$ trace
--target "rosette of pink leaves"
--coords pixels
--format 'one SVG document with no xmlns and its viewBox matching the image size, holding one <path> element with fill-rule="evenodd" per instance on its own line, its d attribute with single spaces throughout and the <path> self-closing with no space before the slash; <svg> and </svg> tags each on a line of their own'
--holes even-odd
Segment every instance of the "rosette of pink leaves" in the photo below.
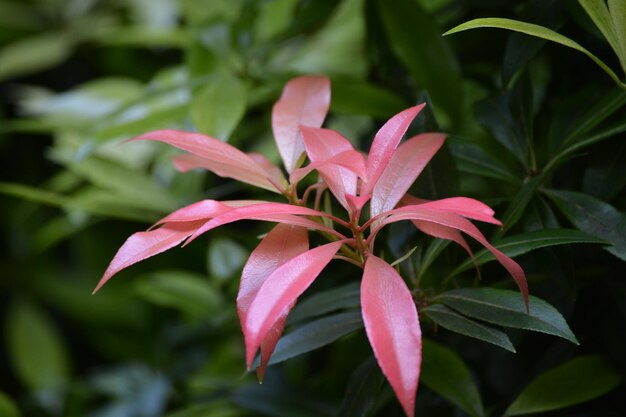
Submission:
<svg viewBox="0 0 626 417">
<path fill-rule="evenodd" d="M 375 238 L 383 226 L 406 219 L 425 234 L 457 242 L 471 255 L 471 251 L 461 232 L 484 245 L 513 277 L 527 304 L 528 292 L 525 276 L 519 265 L 492 246 L 468 219 L 501 225 L 490 208 L 477 200 L 461 197 L 427 201 L 406 194 L 411 185 L 444 142 L 445 136 L 439 133 L 424 133 L 400 142 L 412 121 L 423 108 L 423 104 L 404 110 L 390 119 L 377 133 L 367 157 L 356 151 L 348 140 L 335 131 L 321 128 L 330 104 L 330 80 L 320 76 L 304 76 L 290 80 L 272 111 L 272 128 L 288 178 L 264 156 L 241 151 L 228 144 L 202 134 L 171 130 L 154 131 L 132 139 L 164 142 L 188 152 L 173 159 L 175 166 L 182 171 L 199 168 L 283 195 L 288 203 L 246 200 L 226 201 L 204 200 L 172 212 L 147 231 L 133 234 L 120 248 L 97 286 L 96 291 L 119 271 L 133 264 L 183 243 L 187 244 L 204 232 L 235 221 L 249 219 L 279 223 L 261 241 L 251 254 L 243 270 L 237 302 L 237 309 L 245 340 L 247 366 L 251 367 L 258 350 L 262 353 L 257 375 L 261 378 L 284 327 L 287 315 L 298 299 L 332 259 L 346 260 L 363 269 L 361 288 L 361 306 L 366 332 L 378 362 L 407 415 L 413 416 L 421 363 L 421 333 L 417 309 L 410 291 L 399 273 L 388 263 L 375 255 Z M 319 210 L 320 197 L 328 189 L 348 213 L 345 220 Z M 297 182 L 314 170 L 318 172 L 320 180 L 307 188 L 299 195 Z M 309 247 L 308 230 L 320 232 L 330 242 L 314 248 Z M 361 224 L 362 209 L 369 202 L 369 219 Z M 308 156 L 309 164 L 302 168 L 303 155 Z"/>
</svg>

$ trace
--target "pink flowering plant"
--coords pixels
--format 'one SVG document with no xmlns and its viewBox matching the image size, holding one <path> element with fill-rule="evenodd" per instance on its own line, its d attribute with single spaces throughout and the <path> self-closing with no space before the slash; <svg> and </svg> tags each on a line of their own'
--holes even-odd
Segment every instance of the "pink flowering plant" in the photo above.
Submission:
<svg viewBox="0 0 626 417">
<path fill-rule="evenodd" d="M 352 263 L 362 275 L 360 287 L 361 310 L 365 330 L 377 361 L 407 415 L 413 416 L 422 359 L 422 335 L 416 299 L 398 271 L 381 254 L 375 240 L 382 229 L 391 223 L 407 221 L 424 234 L 455 242 L 473 256 L 464 234 L 482 244 L 513 278 L 521 294 L 519 298 L 524 313 L 533 307 L 523 270 L 517 263 L 490 244 L 470 219 L 501 226 L 491 208 L 479 201 L 464 196 L 428 201 L 406 193 L 424 168 L 445 142 L 445 134 L 425 133 L 401 141 L 409 126 L 425 105 L 421 104 L 397 113 L 379 129 L 366 156 L 338 132 L 321 127 L 328 112 L 331 96 L 329 79 L 321 76 L 304 76 L 290 80 L 272 111 L 272 128 L 286 174 L 261 154 L 245 153 L 222 141 L 202 134 L 171 130 L 154 131 L 132 139 L 164 142 L 187 152 L 174 158 L 174 164 L 181 172 L 201 168 L 282 195 L 285 203 L 258 200 L 200 201 L 169 214 L 147 231 L 135 233 L 122 245 L 99 282 L 96 291 L 121 270 L 182 243 L 186 245 L 207 231 L 240 220 L 256 220 L 277 223 L 252 252 L 243 269 L 237 301 L 237 310 L 245 340 L 247 367 L 251 368 L 260 349 L 259 378 L 263 378 L 266 367 L 283 331 L 288 314 L 299 298 L 333 259 Z M 322 198 L 328 191 L 345 210 L 344 216 L 322 210 Z M 327 242 L 316 247 L 309 247 L 309 232 L 319 233 Z M 311 185 L 299 186 L 304 178 L 315 171 L 320 179 Z"/>
</svg>

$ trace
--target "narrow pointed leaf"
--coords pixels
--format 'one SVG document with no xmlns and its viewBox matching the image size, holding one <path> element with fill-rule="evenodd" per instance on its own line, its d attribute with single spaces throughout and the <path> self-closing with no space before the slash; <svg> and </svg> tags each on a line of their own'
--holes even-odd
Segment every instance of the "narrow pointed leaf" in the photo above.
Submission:
<svg viewBox="0 0 626 417">
<path fill-rule="evenodd" d="M 558 336 L 577 344 L 577 340 L 562 316 L 555 308 L 546 302 L 534 296 L 529 296 L 529 313 L 525 308 L 524 304 L 515 291 L 486 288 L 465 288 L 445 292 L 436 297 L 436 300 L 442 303 L 466 316 L 501 326 L 537 331 Z"/>
<path fill-rule="evenodd" d="M 554 369 L 547 371 L 530 383 L 505 412 L 503 416 L 510 416 L 540 413 L 564 408 L 591 400 L 607 393 L 619 385 L 621 378 L 618 372 L 602 357 L 598 355 L 586 355 L 574 359 Z"/>
<path fill-rule="evenodd" d="M 285 167 L 289 173 L 294 170 L 299 159 L 304 150 L 304 145 L 300 131 L 300 126 L 320 127 L 325 119 L 330 103 L 330 80 L 326 77 L 303 76 L 291 80 L 285 87 L 280 99 L 274 106 L 272 113 L 272 126 L 276 142 Z"/>
<path fill-rule="evenodd" d="M 485 413 L 478 389 L 467 367 L 459 356 L 453 351 L 430 340 L 424 340 L 423 347 L 423 362 L 421 378 L 422 383 L 466 412 L 473 417 L 483 417 Z"/>
<path fill-rule="evenodd" d="M 379 364 L 407 415 L 413 417 L 415 405 L 415 399 L 420 372 L 422 358 L 421 351 L 421 331 L 416 307 L 409 290 L 397 271 L 381 259 L 372 255 L 368 257 L 365 265 L 361 288 L 361 300 L 364 323 L 369 340 Z"/>
<path fill-rule="evenodd" d="M 545 27 L 529 23 L 503 18 L 479 18 L 463 23 L 443 34 L 448 35 L 466 30 L 480 28 L 495 28 L 506 29 L 527 34 L 551 41 L 576 50 L 583 53 L 597 64 L 603 70 L 622 88 L 626 88 L 626 84 L 622 83 L 618 76 L 602 61 L 593 54 L 574 41 L 552 30 Z"/>
<path fill-rule="evenodd" d="M 459 231 L 453 228 L 430 222 L 414 220 L 411 222 L 422 232 L 439 239 L 450 240 L 460 245 L 470 255 L 470 259 L 474 257 L 473 252 Z"/>
<path fill-rule="evenodd" d="M 346 309 L 360 308 L 360 292 L 359 283 L 355 282 L 340 287 L 320 292 L 303 300 L 297 304 L 289 315 L 288 324 L 292 324 L 320 316 L 337 310 Z"/>
<path fill-rule="evenodd" d="M 435 304 L 421 310 L 436 323 L 446 329 L 496 345 L 509 351 L 515 353 L 515 349 L 508 336 L 504 332 L 471 319 L 458 313 L 442 304 Z"/>
<path fill-rule="evenodd" d="M 415 210 L 418 211 L 426 209 L 438 211 L 446 213 L 451 213 L 468 218 L 497 225 L 501 225 L 500 221 L 493 217 L 494 212 L 490 207 L 479 201 L 474 199 L 463 197 L 454 197 L 431 201 L 424 202 L 417 205 L 408 205 L 388 212 L 394 214 L 410 213 Z"/>
<path fill-rule="evenodd" d="M 94 291 L 95 294 L 111 277 L 120 271 L 138 262 L 163 252 L 179 244 L 192 234 L 196 229 L 202 225 L 204 220 L 190 222 L 166 224 L 157 229 L 144 232 L 138 232 L 130 236 L 120 248 L 106 270 L 103 276 Z"/>
<path fill-rule="evenodd" d="M 621 0 L 608 0 L 609 11 L 612 19 L 613 27 L 616 37 L 616 45 L 617 43 L 616 53 L 619 57 L 622 69 L 626 74 L 626 3 Z"/>
<path fill-rule="evenodd" d="M 264 238 L 251 254 L 243 270 L 237 300 L 237 311 L 242 328 L 245 332 L 245 325 L 249 308 L 261 287 L 266 280 L 279 266 L 305 252 L 309 249 L 308 234 L 305 228 L 289 225 L 279 224 Z M 265 369 L 284 327 L 286 315 L 282 320 L 278 320 L 276 324 L 264 339 L 261 346 L 261 364 L 259 370 L 261 380 Z"/>
<path fill-rule="evenodd" d="M 256 296 L 250 305 L 244 326 L 244 333 L 246 344 L 247 363 L 250 368 L 257 350 L 268 332 L 276 322 L 285 312 L 310 285 L 330 261 L 344 242 L 338 241 L 323 245 L 303 253 L 280 266 L 269 275 L 258 291 Z"/>
<path fill-rule="evenodd" d="M 252 158 L 236 148 L 217 139 L 198 133 L 192 133 L 174 130 L 159 130 L 142 135 L 131 140 L 153 140 L 163 142 L 193 154 L 197 158 L 185 157 L 178 157 L 177 162 L 179 167 L 185 169 L 203 167 L 220 176 L 231 178 L 272 191 L 278 191 L 269 179 L 266 171 Z"/>
<path fill-rule="evenodd" d="M 401 144 L 396 150 L 373 190 L 371 202 L 371 216 L 393 209 L 416 179 L 430 160 L 444 143 L 445 135 L 437 133 L 426 133 L 414 137 Z"/>
<path fill-rule="evenodd" d="M 420 111 L 424 108 L 425 104 L 421 104 L 405 110 L 397 114 L 387 121 L 377 133 L 371 146 L 367 162 L 367 177 L 363 190 L 359 193 L 362 195 L 369 195 L 372 191 L 378 180 L 386 168 L 403 136 L 406 132 L 411 123 Z"/>
<path fill-rule="evenodd" d="M 590 0 L 579 0 L 579 3 L 592 20 L 596 26 L 601 32 L 619 59 L 622 68 L 626 68 L 624 64 L 624 58 L 619 40 L 613 23 L 614 14 L 618 6 L 614 7 L 610 13 L 606 1 Z M 622 13 L 626 13 L 626 8 L 622 8 Z M 624 4 L 621 0 L 619 3 Z"/>
</svg>

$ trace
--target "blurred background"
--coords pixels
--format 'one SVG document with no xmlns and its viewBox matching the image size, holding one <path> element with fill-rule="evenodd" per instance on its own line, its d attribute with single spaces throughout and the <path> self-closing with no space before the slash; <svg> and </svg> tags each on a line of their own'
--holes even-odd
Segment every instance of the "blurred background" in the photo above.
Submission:
<svg viewBox="0 0 626 417">
<path fill-rule="evenodd" d="M 546 416 L 626 416 L 623 376 L 626 369 L 625 297 L 626 223 L 626 93 L 580 52 L 504 30 L 484 29 L 441 37 L 446 30 L 477 17 L 506 17 L 541 24 L 575 39 L 617 71 L 621 63 L 577 1 L 515 0 L 0 0 L 0 325 L 0 416 L 178 417 L 403 415 L 374 361 L 364 333 L 353 317 L 358 310 L 358 277 L 349 266 L 333 265 L 303 299 L 344 297 L 331 321 L 344 327 L 331 331 L 319 324 L 329 311 L 300 310 L 288 327 L 301 347 L 283 357 L 298 356 L 270 368 L 263 386 L 247 373 L 235 302 L 241 268 L 267 224 L 246 223 L 213 231 L 186 248 L 173 250 L 124 271 L 95 296 L 90 294 L 123 240 L 176 208 L 206 198 L 268 198 L 263 192 L 202 172 L 177 173 L 169 160 L 177 151 L 157 143 L 122 143 L 126 139 L 154 129 L 175 128 L 205 133 L 279 161 L 271 133 L 271 108 L 286 81 L 299 74 L 326 74 L 332 78 L 332 107 L 325 126 L 336 129 L 365 150 L 382 122 L 407 106 L 426 101 L 429 107 L 412 126 L 412 132 L 441 131 L 450 134 L 447 144 L 418 181 L 414 190 L 422 199 L 461 195 L 478 198 L 493 206 L 505 229 L 483 228 L 493 242 L 508 242 L 528 275 L 532 293 L 550 302 L 565 316 L 581 345 L 551 336 L 510 330 L 517 354 L 439 328 L 424 315 L 423 332 L 465 363 L 478 390 L 480 407 L 467 406 L 460 386 L 442 389 L 432 377 L 418 389 L 419 416 L 499 415 L 532 380 L 572 358 L 597 354 L 603 365 L 568 377 L 601 389 L 565 387 L 567 400 L 544 410 Z M 451 286 L 470 286 L 478 276 L 462 250 L 397 228 L 389 231 L 387 253 L 397 258 L 417 244 L 418 249 L 404 265 L 406 276 L 419 276 L 422 289 L 434 295 Z M 490 263 L 482 267 L 482 284 L 513 288 L 502 268 Z M 462 377 L 435 371 L 449 386 Z"/>
</svg>

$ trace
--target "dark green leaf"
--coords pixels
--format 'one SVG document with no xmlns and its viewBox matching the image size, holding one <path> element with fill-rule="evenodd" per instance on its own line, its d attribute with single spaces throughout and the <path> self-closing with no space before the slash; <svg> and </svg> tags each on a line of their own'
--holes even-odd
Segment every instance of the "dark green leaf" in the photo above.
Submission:
<svg viewBox="0 0 626 417">
<path fill-rule="evenodd" d="M 424 339 L 423 343 L 422 364 L 420 382 L 446 399 L 462 409 L 473 417 L 480 417 L 485 415 L 479 392 L 469 370 L 458 355 L 451 350 L 430 340 Z"/>
<path fill-rule="evenodd" d="M 585 194 L 568 191 L 547 190 L 547 194 L 575 226 L 584 232 L 597 237 L 612 245 L 606 249 L 615 256 L 626 261 L 626 215 L 618 211 L 609 204 Z"/>
<path fill-rule="evenodd" d="M 506 237 L 493 244 L 497 248 L 509 257 L 515 257 L 540 248 L 558 245 L 581 243 L 606 244 L 605 241 L 587 233 L 578 230 L 566 229 L 544 229 Z M 466 260 L 450 274 L 454 276 L 477 265 L 481 265 L 495 259 L 492 253 L 485 248 L 475 254 L 475 263 L 470 259 Z"/>
<path fill-rule="evenodd" d="M 243 415 L 243 412 L 235 409 L 232 405 L 227 402 L 217 401 L 202 405 L 193 405 L 167 415 L 166 417 L 238 417 Z"/>
<path fill-rule="evenodd" d="M 7 346 L 13 368 L 22 383 L 32 390 L 58 387 L 66 381 L 70 372 L 69 357 L 61 337 L 45 312 L 30 304 L 24 303 L 16 303 L 9 309 L 5 325 Z"/>
<path fill-rule="evenodd" d="M 570 406 L 588 401 L 603 395 L 615 388 L 620 382 L 621 378 L 605 359 L 597 355 L 580 356 L 568 362 L 539 376 L 528 386 L 523 391 L 505 412 L 504 416 L 510 416 L 530 414 L 565 408 Z"/>
<path fill-rule="evenodd" d="M 364 362 L 352 373 L 345 396 L 342 401 L 337 417 L 367 417 L 372 412 L 379 394 L 384 382 L 384 377 L 380 370 L 375 358 L 372 356 Z"/>
<path fill-rule="evenodd" d="M 543 180 L 543 176 L 535 176 L 528 180 L 524 183 L 508 206 L 501 219 L 503 226 L 500 235 L 515 225 L 523 215 L 527 207 Z"/>
<path fill-rule="evenodd" d="M 470 173 L 500 180 L 515 184 L 519 184 L 520 180 L 502 163 L 485 152 L 480 146 L 453 136 L 448 138 L 446 142 L 450 149 L 457 163 L 459 171 Z"/>
<path fill-rule="evenodd" d="M 434 17 L 423 8 L 420 3 L 412 0 L 377 0 L 378 10 L 392 47 L 396 55 L 408 69 L 421 88 L 428 91 L 433 100 L 435 107 L 443 109 L 452 123 L 458 123 L 461 119 L 463 99 L 463 91 L 457 63 L 446 42 L 442 39 Z"/>
<path fill-rule="evenodd" d="M 17 407 L 11 399 L 7 395 L 0 391 L 0 416 L 5 417 L 20 417 L 20 413 Z"/>
<path fill-rule="evenodd" d="M 593 156 L 589 162 L 583 178 L 582 188 L 583 192 L 605 201 L 610 201 L 617 197 L 620 191 L 626 187 L 626 141 L 619 141 L 619 143 L 612 143 L 604 145 L 601 153 Z"/>
<path fill-rule="evenodd" d="M 398 113 L 409 106 L 407 102 L 390 91 L 381 88 L 367 83 L 337 79 L 332 81 L 332 93 L 331 110 L 340 113 L 358 115 L 366 114 L 376 118 L 386 119 Z"/>
<path fill-rule="evenodd" d="M 502 326 L 536 331 L 558 336 L 577 344 L 576 338 L 560 313 L 548 303 L 534 296 L 529 296 L 529 312 L 527 314 L 522 295 L 518 292 L 491 288 L 467 288 L 448 291 L 437 296 L 435 300 L 441 302 L 455 310 L 469 317 Z"/>
<path fill-rule="evenodd" d="M 326 314 L 337 310 L 344 309 L 356 308 L 360 307 L 360 285 L 357 281 L 340 287 L 324 291 L 309 297 L 298 303 L 293 309 L 288 318 L 288 323 L 292 324 Z"/>
<path fill-rule="evenodd" d="M 512 352 L 516 351 L 507 335 L 503 332 L 494 328 L 468 318 L 441 304 L 435 304 L 421 310 L 436 323 L 449 330 L 490 343 Z"/>
</svg>

